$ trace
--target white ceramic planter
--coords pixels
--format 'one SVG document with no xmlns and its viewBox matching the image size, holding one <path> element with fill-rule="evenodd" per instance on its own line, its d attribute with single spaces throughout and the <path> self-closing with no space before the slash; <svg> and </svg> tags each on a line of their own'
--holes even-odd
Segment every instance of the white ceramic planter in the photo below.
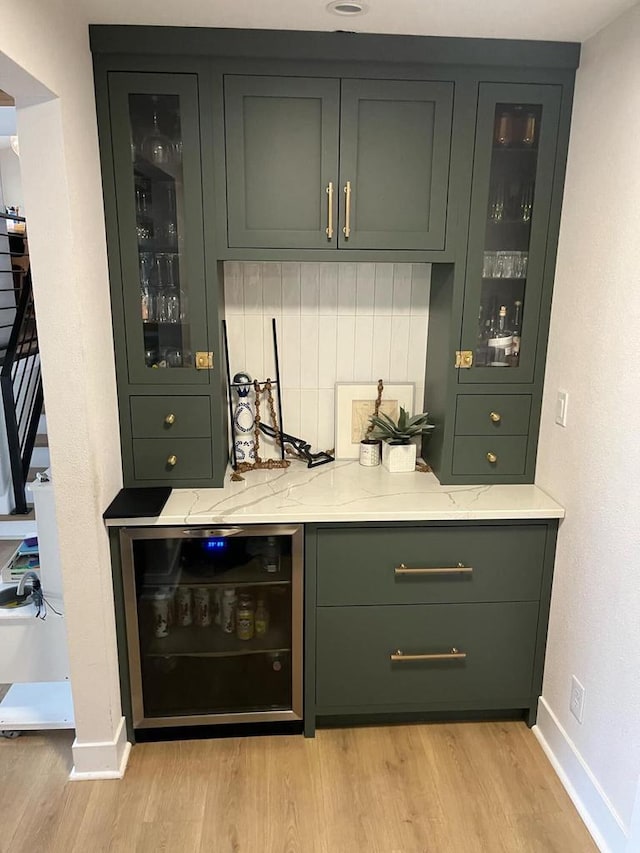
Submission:
<svg viewBox="0 0 640 853">
<path fill-rule="evenodd" d="M 391 473 L 406 473 L 415 471 L 416 459 L 416 445 L 413 443 L 402 445 L 389 444 L 386 440 L 382 441 L 382 465 Z"/>
</svg>

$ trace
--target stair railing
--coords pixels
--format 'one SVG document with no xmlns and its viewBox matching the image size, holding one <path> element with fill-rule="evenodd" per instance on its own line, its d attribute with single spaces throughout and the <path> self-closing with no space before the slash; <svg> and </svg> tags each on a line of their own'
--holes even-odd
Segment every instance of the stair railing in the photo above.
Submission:
<svg viewBox="0 0 640 853">
<path fill-rule="evenodd" d="M 34 302 L 25 226 L 25 232 L 18 235 L 24 237 L 24 252 L 11 251 L 6 230 L 2 228 L 1 244 L 0 261 L 7 255 L 9 262 L 0 263 L 0 357 L 2 361 L 0 380 L 14 497 L 14 514 L 26 514 L 29 510 L 26 500 L 25 488 L 43 402 L 41 370 Z M 25 218 L 0 212 L 0 227 L 8 220 L 18 223 L 25 223 Z"/>
</svg>

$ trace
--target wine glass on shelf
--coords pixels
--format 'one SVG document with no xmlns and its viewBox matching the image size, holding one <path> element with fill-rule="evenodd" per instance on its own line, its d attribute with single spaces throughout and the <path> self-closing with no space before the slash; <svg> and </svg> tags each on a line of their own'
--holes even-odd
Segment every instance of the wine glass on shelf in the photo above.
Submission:
<svg viewBox="0 0 640 853">
<path fill-rule="evenodd" d="M 524 185 L 521 193 L 520 204 L 520 215 L 523 222 L 527 222 L 531 219 L 533 200 L 533 188 L 531 182 Z"/>
<path fill-rule="evenodd" d="M 505 209 L 505 197 L 504 186 L 501 181 L 494 186 L 490 203 L 490 218 L 492 222 L 497 223 L 503 220 Z"/>
<path fill-rule="evenodd" d="M 161 131 L 159 117 L 159 96 L 152 96 L 153 110 L 152 128 L 149 134 L 144 137 L 142 144 L 142 151 L 144 156 L 152 163 L 161 168 L 172 164 L 175 149 L 174 145 L 169 137 Z"/>
</svg>

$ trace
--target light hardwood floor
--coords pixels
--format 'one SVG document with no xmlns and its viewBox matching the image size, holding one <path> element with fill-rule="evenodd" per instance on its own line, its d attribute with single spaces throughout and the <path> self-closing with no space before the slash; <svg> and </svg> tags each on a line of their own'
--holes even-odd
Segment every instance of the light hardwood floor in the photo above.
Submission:
<svg viewBox="0 0 640 853">
<path fill-rule="evenodd" d="M 322 730 L 312 739 L 290 736 L 142 744 L 134 747 L 124 781 L 66 782 L 70 766 L 70 733 L 26 734 L 15 740 L 0 741 L 0 850 L 4 853 L 97 853 L 104 850 L 131 853 L 409 853 L 589 853 L 597 850 L 531 732 L 520 722 L 442 724 Z"/>
</svg>

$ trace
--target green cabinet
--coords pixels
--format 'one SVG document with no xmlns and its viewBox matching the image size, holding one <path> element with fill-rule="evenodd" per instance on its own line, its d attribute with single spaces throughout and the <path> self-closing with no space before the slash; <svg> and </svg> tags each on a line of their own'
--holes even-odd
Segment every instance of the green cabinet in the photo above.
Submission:
<svg viewBox="0 0 640 853">
<path fill-rule="evenodd" d="M 459 382 L 464 385 L 480 383 L 519 384 L 533 382 L 536 359 L 537 337 L 558 140 L 561 86 L 548 86 L 482 83 L 479 91 L 467 263 L 461 342 L 460 349 L 474 352 L 471 368 L 459 370 Z M 504 334 L 500 335 L 500 308 L 505 308 Z"/>
<path fill-rule="evenodd" d="M 337 228 L 330 237 L 326 232 L 329 220 L 328 205 L 335 202 L 325 190 L 338 175 L 339 99 L 339 80 L 326 79 L 231 76 L 225 78 L 225 124 L 227 180 L 228 241 L 230 247 L 318 248 L 337 246 Z"/>
<path fill-rule="evenodd" d="M 489 709 L 504 702 L 513 707 L 529 704 L 538 612 L 537 602 L 514 603 L 409 605 L 393 606 L 322 607 L 318 609 L 317 630 L 316 701 L 323 714 L 347 713 L 350 708 L 356 713 L 390 712 L 400 709 L 422 709 L 427 705 L 445 710 L 448 705 L 468 702 Z"/>
<path fill-rule="evenodd" d="M 572 79 L 546 83 L 481 82 L 478 89 L 467 238 L 458 264 L 436 270 L 432 278 L 425 400 L 438 428 L 425 452 L 441 483 L 533 483 L 559 215 L 567 145 Z"/>
<path fill-rule="evenodd" d="M 306 526 L 306 646 L 307 650 L 305 732 L 313 735 L 316 719 L 338 718 L 370 720 L 378 714 L 393 718 L 503 711 L 523 716 L 533 724 L 541 688 L 557 522 L 551 521 L 311 525 Z"/>
<path fill-rule="evenodd" d="M 224 82 L 228 235 L 228 246 L 233 248 L 368 249 L 399 250 L 443 250 L 445 238 L 454 85 L 449 82 L 271 77 L 227 75 Z"/>
<path fill-rule="evenodd" d="M 343 33 L 303 33 L 177 28 L 91 27 L 103 173 L 125 484 L 157 485 L 157 455 L 149 444 L 150 468 L 132 442 L 209 439 L 210 448 L 197 475 L 168 472 L 164 482 L 179 486 L 220 484 L 227 458 L 227 419 L 219 323 L 223 315 L 223 260 L 336 262 L 340 260 L 431 263 L 424 406 L 436 427 L 424 454 L 442 484 L 529 483 L 534 476 L 555 261 L 578 45 L 425 38 Z M 132 423 L 133 397 L 205 397 L 209 404 L 196 430 L 142 434 Z"/>
<path fill-rule="evenodd" d="M 164 485 L 220 485 L 227 453 L 224 427 L 219 352 L 218 312 L 219 302 L 215 257 L 208 258 L 205 237 L 208 216 L 204 193 L 214 194 L 203 152 L 207 143 L 206 122 L 201 119 L 200 98 L 201 76 L 196 69 L 180 74 L 128 70 L 126 61 L 97 68 L 97 88 L 107 225 L 124 476 L 125 486 Z"/>
</svg>

